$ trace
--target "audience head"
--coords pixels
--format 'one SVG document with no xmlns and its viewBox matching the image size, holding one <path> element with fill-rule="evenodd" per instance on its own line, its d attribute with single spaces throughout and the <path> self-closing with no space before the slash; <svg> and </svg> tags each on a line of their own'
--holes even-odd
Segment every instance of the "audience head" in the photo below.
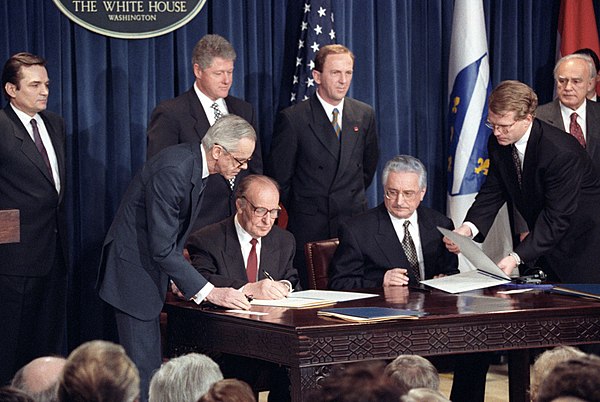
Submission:
<svg viewBox="0 0 600 402">
<path fill-rule="evenodd" d="M 527 85 L 521 82 L 513 80 L 508 80 L 500 83 L 492 92 L 489 98 L 488 109 L 488 120 L 486 124 L 492 129 L 493 133 L 500 145 L 509 145 L 514 143 L 523 137 L 533 120 L 538 104 L 538 98 L 534 91 Z"/>
<path fill-rule="evenodd" d="M 254 238 L 258 238 L 266 236 L 270 231 L 280 211 L 279 204 L 279 188 L 277 182 L 269 177 L 261 175 L 249 175 L 244 178 L 237 187 L 236 198 L 237 219 L 244 230 Z"/>
<path fill-rule="evenodd" d="M 320 384 L 321 387 L 313 394 L 311 400 L 319 402 L 398 402 L 403 390 L 394 383 L 384 372 L 385 364 L 382 362 L 362 362 L 347 365 L 342 367 L 336 367 L 332 370 L 331 375 L 323 379 Z"/>
<path fill-rule="evenodd" d="M 196 353 L 191 353 L 170 360 L 162 365 L 160 369 L 154 374 L 151 380 L 149 390 L 149 402 L 183 402 L 196 401 L 205 394 L 214 383 L 224 378 L 219 367 L 212 359 L 207 356 Z"/>
<path fill-rule="evenodd" d="M 596 68 L 591 57 L 586 54 L 578 54 L 566 55 L 557 61 L 554 70 L 554 76 L 557 87 L 557 95 L 561 103 L 570 109 L 574 110 L 580 107 L 586 99 L 587 95 L 595 89 L 596 83 Z"/>
<path fill-rule="evenodd" d="M 574 347 L 568 346 L 558 346 L 558 347 L 551 349 L 545 351 L 537 357 L 532 367 L 532 375 L 530 387 L 530 396 L 532 400 L 536 399 L 539 387 L 542 381 L 557 364 L 573 358 L 585 357 L 587 354 Z"/>
<path fill-rule="evenodd" d="M 62 402 L 82 402 L 86 401 L 105 402 L 132 402 L 137 400 L 140 390 L 140 381 L 137 368 L 126 354 L 122 346 L 107 341 L 95 340 L 83 344 L 74 350 L 68 357 L 61 376 L 58 389 L 58 400 Z"/>
<path fill-rule="evenodd" d="M 215 382 L 210 388 L 207 393 L 198 400 L 198 402 L 257 402 L 254 393 L 249 385 L 243 381 L 235 379 L 225 379 Z"/>
<path fill-rule="evenodd" d="M 410 217 L 420 204 L 424 197 L 426 192 L 427 182 L 427 174 L 424 165 L 417 158 L 407 155 L 398 155 L 385 164 L 382 176 L 382 182 L 384 190 L 384 203 L 389 213 L 397 218 L 406 219 Z"/>
<path fill-rule="evenodd" d="M 211 174 L 218 173 L 227 179 L 233 178 L 243 169 L 247 169 L 249 161 L 254 150 L 257 139 L 256 133 L 254 129 L 247 121 L 240 117 L 235 115 L 229 114 L 221 118 L 210 127 L 202 140 L 203 145 L 207 155 L 208 170 Z"/>
<path fill-rule="evenodd" d="M 49 80 L 46 68 L 46 62 L 42 57 L 28 53 L 22 52 L 14 55 L 9 58 L 5 64 L 2 74 L 2 85 L 6 100 L 10 101 L 15 107 L 31 116 L 46 109 L 47 104 Z"/>
<path fill-rule="evenodd" d="M 352 80 L 354 59 L 353 53 L 343 45 L 334 44 L 324 46 L 320 48 L 315 57 L 313 73 L 313 77 L 318 86 L 317 91 L 319 95 L 326 102 L 332 105 L 338 105 L 343 100 L 346 95 Z"/>
<path fill-rule="evenodd" d="M 12 380 L 11 385 L 23 391 L 29 395 L 37 402 L 51 402 L 57 400 L 57 391 L 59 380 L 66 362 L 66 359 L 59 357 L 48 356 L 35 359 L 21 368 L 15 375 Z"/>
<path fill-rule="evenodd" d="M 37 402 L 33 398 L 23 391 L 17 388 L 10 386 L 0 387 L 0 402 Z"/>
<path fill-rule="evenodd" d="M 429 360 L 417 355 L 400 355 L 385 367 L 385 374 L 397 383 L 397 385 L 407 391 L 414 388 L 426 388 L 438 390 L 440 381 L 438 371 Z"/>
<path fill-rule="evenodd" d="M 404 402 L 450 402 L 450 400 L 444 396 L 440 391 L 429 388 L 414 388 L 409 390 L 407 394 L 402 396 L 401 401 Z"/>
<path fill-rule="evenodd" d="M 227 97 L 233 80 L 233 76 L 234 62 L 236 58 L 236 53 L 233 47 L 226 39 L 219 35 L 213 34 L 209 34 L 200 39 L 195 46 L 193 50 L 192 61 L 193 69 L 196 79 L 196 85 L 200 91 L 213 101 L 217 99 Z"/>
<path fill-rule="evenodd" d="M 549 402 L 558 400 L 569 401 L 573 401 L 578 398 L 584 401 L 600 401 L 600 358 L 593 355 L 587 355 L 558 363 L 541 382 L 536 401 L 541 402 Z"/>
</svg>

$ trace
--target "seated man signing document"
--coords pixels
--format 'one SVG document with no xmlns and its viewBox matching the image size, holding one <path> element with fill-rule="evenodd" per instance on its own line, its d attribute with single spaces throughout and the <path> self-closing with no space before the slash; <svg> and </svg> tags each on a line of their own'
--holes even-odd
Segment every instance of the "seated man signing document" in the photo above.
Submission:
<svg viewBox="0 0 600 402">
<path fill-rule="evenodd" d="M 293 289 L 298 289 L 298 274 L 292 263 L 295 251 L 295 241 L 292 234 L 274 225 L 279 212 L 279 191 L 277 183 L 269 177 L 258 175 L 249 175 L 242 180 L 237 187 L 235 216 L 201 229 L 190 236 L 187 246 L 193 264 L 204 277 L 217 287 L 229 287 L 238 288 L 248 296 L 258 299 L 278 299 L 286 297 Z M 269 401 L 286 401 L 290 399 L 289 390 L 289 380 L 284 369 L 274 364 L 237 356 L 223 355 L 220 364 L 225 377 L 242 379 L 247 382 L 256 390 L 257 380 L 261 371 L 267 370 L 270 383 Z"/>
</svg>

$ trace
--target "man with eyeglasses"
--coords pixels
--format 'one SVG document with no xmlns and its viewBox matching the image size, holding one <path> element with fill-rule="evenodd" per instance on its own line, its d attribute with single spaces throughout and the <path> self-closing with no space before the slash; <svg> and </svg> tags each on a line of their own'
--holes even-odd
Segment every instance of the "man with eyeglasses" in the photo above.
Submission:
<svg viewBox="0 0 600 402">
<path fill-rule="evenodd" d="M 457 257 L 444 248 L 441 234 L 436 227 L 440 226 L 450 229 L 454 228 L 452 221 L 441 213 L 421 205 L 427 186 L 427 176 L 425 168 L 418 159 L 407 155 L 399 155 L 387 162 L 382 173 L 382 182 L 384 189 L 384 203 L 358 216 L 348 220 L 340 226 L 340 243 L 331 262 L 330 288 L 341 290 L 372 287 L 417 285 L 419 280 L 458 273 L 458 264 Z M 416 251 L 416 260 L 411 261 L 411 250 Z M 413 244 L 411 248 L 408 236 Z"/>
<path fill-rule="evenodd" d="M 201 229 L 191 235 L 187 245 L 193 265 L 208 281 L 216 286 L 236 288 L 249 297 L 260 299 L 278 299 L 286 297 L 293 289 L 299 289 L 298 271 L 292 266 L 295 252 L 295 241 L 292 234 L 273 224 L 280 213 L 278 184 L 270 177 L 259 175 L 249 175 L 239 183 L 236 193 L 236 215 L 220 222 Z M 287 376 L 282 368 L 273 364 L 250 359 L 225 355 L 220 363 L 225 377 L 243 379 L 256 389 L 257 380 L 262 370 L 268 370 L 270 387 L 269 401 L 285 401 L 290 399 Z"/>
<path fill-rule="evenodd" d="M 600 215 L 597 210 L 600 203 L 600 180 L 588 154 L 574 137 L 536 118 L 537 96 L 529 86 L 517 81 L 504 81 L 493 90 L 489 99 L 488 121 L 494 132 L 488 141 L 490 168 L 487 177 L 466 216 L 465 221 L 455 232 L 481 241 L 486 236 L 501 206 L 508 201 L 509 208 L 521 214 L 530 230 L 529 234 L 518 244 L 510 254 L 499 261 L 498 266 L 509 276 L 520 263 L 534 263 L 557 280 L 569 283 L 600 283 L 600 269 L 595 268 L 600 258 Z M 450 251 L 458 253 L 459 247 L 448 239 L 443 239 Z"/>
<path fill-rule="evenodd" d="M 119 340 L 139 369 L 141 382 L 140 401 L 147 401 L 149 381 L 154 370 L 160 367 L 162 360 L 161 352 L 159 316 L 165 300 L 169 279 L 173 282 L 186 299 L 199 303 L 205 300 L 228 308 L 247 309 L 251 306 L 244 294 L 236 289 L 217 287 L 205 278 L 184 258 L 183 249 L 196 217 L 203 213 L 206 201 L 203 197 L 207 177 L 218 174 L 227 179 L 234 177 L 247 167 L 256 143 L 256 133 L 250 124 L 240 117 L 233 115 L 223 117 L 208 130 L 201 143 L 188 143 L 172 146 L 147 161 L 129 185 L 104 242 L 98 280 L 99 296 L 114 308 Z"/>
</svg>

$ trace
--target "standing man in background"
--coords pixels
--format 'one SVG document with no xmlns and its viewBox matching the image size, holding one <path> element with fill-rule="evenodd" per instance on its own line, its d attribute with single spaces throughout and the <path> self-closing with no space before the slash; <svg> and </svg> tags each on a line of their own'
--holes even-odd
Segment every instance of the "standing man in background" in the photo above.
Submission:
<svg viewBox="0 0 600 402">
<path fill-rule="evenodd" d="M 308 287 L 304 248 L 305 243 L 338 236 L 339 221 L 367 210 L 366 189 L 371 182 L 376 169 L 379 155 L 378 142 L 374 111 L 369 105 L 345 96 L 353 78 L 354 55 L 349 49 L 341 45 L 327 45 L 320 49 L 314 61 L 313 78 L 318 85 L 317 91 L 310 99 L 285 109 L 277 115 L 269 159 L 268 174 L 278 182 L 281 188 L 281 200 L 289 215 L 288 228 L 295 236 L 297 244 L 294 266 L 298 269 L 302 287 Z"/>
<path fill-rule="evenodd" d="M 178 97 L 162 102 L 152 112 L 147 132 L 148 138 L 147 158 L 149 159 L 164 148 L 180 143 L 200 141 L 211 126 L 221 117 L 228 114 L 238 115 L 251 124 L 256 131 L 256 116 L 251 104 L 228 94 L 233 81 L 233 73 L 236 53 L 232 46 L 225 38 L 214 34 L 205 36 L 198 41 L 193 50 L 192 60 L 195 82 L 192 88 Z M 235 213 L 234 187 L 248 173 L 261 174 L 263 169 L 260 143 L 257 136 L 256 146 L 248 167 L 249 172 L 243 171 L 239 175 L 227 180 L 218 174 L 209 177 L 204 197 L 204 212 L 194 224 L 194 230 L 222 220 Z"/>
<path fill-rule="evenodd" d="M 63 353 L 65 333 L 67 268 L 67 236 L 64 206 L 65 168 L 65 127 L 63 119 L 57 115 L 46 111 L 49 91 L 49 81 L 44 58 L 28 53 L 19 53 L 10 57 L 4 66 L 2 74 L 2 85 L 5 97 L 10 103 L 0 112 L 0 210 L 19 209 L 20 242 L 0 245 L 0 353 L 0 381 L 2 385 L 8 382 L 18 369 L 37 357 Z"/>
</svg>

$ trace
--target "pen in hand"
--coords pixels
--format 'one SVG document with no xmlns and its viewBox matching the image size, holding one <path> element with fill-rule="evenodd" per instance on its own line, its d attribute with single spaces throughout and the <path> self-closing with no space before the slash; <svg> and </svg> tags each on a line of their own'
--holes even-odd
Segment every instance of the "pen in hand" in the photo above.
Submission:
<svg viewBox="0 0 600 402">
<path fill-rule="evenodd" d="M 274 281 L 273 277 L 266 271 L 263 271 L 265 277 L 270 280 L 273 281 Z"/>
</svg>

